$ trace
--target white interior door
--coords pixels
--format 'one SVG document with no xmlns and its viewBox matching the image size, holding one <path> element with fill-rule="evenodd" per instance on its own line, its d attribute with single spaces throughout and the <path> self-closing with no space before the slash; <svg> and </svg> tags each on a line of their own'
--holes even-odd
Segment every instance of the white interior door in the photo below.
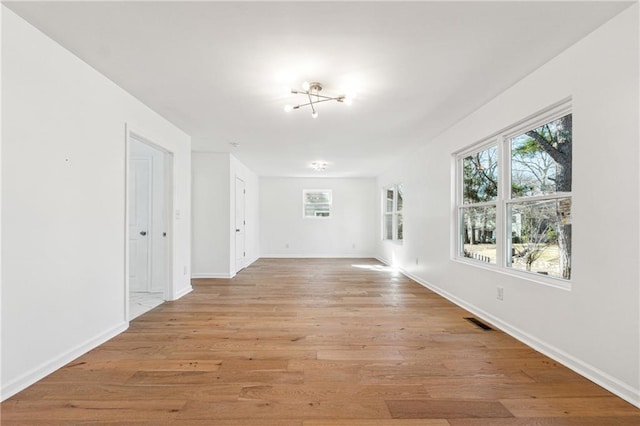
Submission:
<svg viewBox="0 0 640 426">
<path fill-rule="evenodd" d="M 147 158 L 132 158 L 130 162 L 129 212 L 129 275 L 130 291 L 139 291 L 144 292 L 149 291 L 150 282 L 150 248 L 149 229 L 151 209 L 151 174 L 152 170 L 151 159 Z"/>
<path fill-rule="evenodd" d="M 245 267 L 245 258 L 246 254 L 245 247 L 245 228 L 246 224 L 245 217 L 245 182 L 237 177 L 236 176 L 235 189 L 235 257 L 236 273 Z"/>
</svg>

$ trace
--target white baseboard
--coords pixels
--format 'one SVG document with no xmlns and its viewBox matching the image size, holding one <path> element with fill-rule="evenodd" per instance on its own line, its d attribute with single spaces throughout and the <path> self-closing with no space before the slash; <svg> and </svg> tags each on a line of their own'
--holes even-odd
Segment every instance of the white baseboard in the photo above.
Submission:
<svg viewBox="0 0 640 426">
<path fill-rule="evenodd" d="M 126 330 L 129 326 L 129 322 L 122 322 L 116 326 L 63 353 L 57 357 L 44 363 L 3 386 L 2 387 L 0 400 L 3 401 L 23 390 L 77 358 Z"/>
<path fill-rule="evenodd" d="M 321 255 L 313 254 L 270 254 L 253 257 L 249 260 L 244 267 L 247 268 L 258 260 L 264 258 L 285 258 L 289 259 L 302 258 L 359 258 L 376 258 L 372 255 L 352 254 L 319 254 Z M 236 276 L 236 273 L 216 272 L 206 272 L 202 273 L 191 273 L 191 279 L 230 279 Z"/>
<path fill-rule="evenodd" d="M 251 259 L 247 262 L 245 267 L 248 267 L 254 263 L 261 258 L 259 257 L 261 256 L 255 256 L 255 257 Z"/>
<path fill-rule="evenodd" d="M 207 278 L 216 279 L 230 279 L 235 277 L 236 273 L 224 272 L 204 272 L 202 273 L 192 273 L 191 276 L 192 279 L 209 279 Z M 260 259 L 260 256 L 255 256 L 257 257 L 252 258 L 245 263 L 245 268 L 249 266 L 259 259 Z"/>
<path fill-rule="evenodd" d="M 229 279 L 236 275 L 235 274 L 225 273 L 192 273 L 191 276 L 192 279 L 198 279 L 202 278 L 203 279 L 207 278 L 224 279 Z"/>
<path fill-rule="evenodd" d="M 490 323 L 502 331 L 574 371 L 604 388 L 630 403 L 640 408 L 640 389 L 636 389 L 603 371 L 535 337 L 509 324 L 489 313 L 465 301 L 437 286 L 398 267 L 399 272 L 423 286 Z M 383 263 L 389 265 L 387 261 L 379 257 L 375 258 Z"/>
<path fill-rule="evenodd" d="M 374 260 L 375 259 L 384 264 L 388 266 L 392 265 L 390 264 L 392 263 L 383 258 L 378 256 L 374 256 Z M 404 275 L 404 272 L 403 273 Z"/>
<path fill-rule="evenodd" d="M 190 285 L 186 287 L 173 294 L 172 302 L 173 301 L 177 300 L 189 293 L 193 291 L 193 289 L 191 285 Z"/>
</svg>

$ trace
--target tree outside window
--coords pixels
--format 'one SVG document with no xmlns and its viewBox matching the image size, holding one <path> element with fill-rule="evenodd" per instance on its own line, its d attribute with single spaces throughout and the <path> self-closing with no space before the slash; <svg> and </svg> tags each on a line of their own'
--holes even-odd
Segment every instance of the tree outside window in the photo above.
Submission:
<svg viewBox="0 0 640 426">
<path fill-rule="evenodd" d="M 568 114 L 525 132 L 510 139 L 511 181 L 511 190 L 507 218 L 510 223 L 510 254 L 507 258 L 507 265 L 514 268 L 567 279 L 571 277 L 571 223 L 572 149 L 572 115 Z"/>
<path fill-rule="evenodd" d="M 462 159 L 463 184 L 463 206 L 459 208 L 460 219 L 462 256 L 478 260 L 483 262 L 495 264 L 497 260 L 496 249 L 496 219 L 498 192 L 498 154 L 497 145 L 492 145 L 486 148 L 467 156 Z"/>
</svg>

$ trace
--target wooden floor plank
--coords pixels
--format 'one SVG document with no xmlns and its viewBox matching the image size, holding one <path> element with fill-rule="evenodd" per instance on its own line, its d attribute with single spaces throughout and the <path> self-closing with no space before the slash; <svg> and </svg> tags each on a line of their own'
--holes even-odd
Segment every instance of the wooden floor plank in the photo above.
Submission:
<svg viewBox="0 0 640 426">
<path fill-rule="evenodd" d="M 514 417 L 500 402 L 494 401 L 443 400 L 426 400 L 388 400 L 387 405 L 393 418 L 400 419 L 447 419 L 473 417 L 475 418 L 480 417 L 486 419 Z"/>
<path fill-rule="evenodd" d="M 345 419 L 328 420 L 325 419 L 321 420 L 306 420 L 303 422 L 303 426 L 449 426 L 450 424 L 447 420 L 441 419 L 389 419 L 379 420 Z"/>
<path fill-rule="evenodd" d="M 545 417 L 525 418 L 491 419 L 489 424 L 486 419 L 461 418 L 455 419 L 449 419 L 448 421 L 451 426 L 550 426 L 637 426 L 640 424 L 636 418 L 630 417 L 617 417 L 607 416 L 605 417 Z"/>
<path fill-rule="evenodd" d="M 108 425 L 149 424 L 158 425 L 367 426 L 582 425 L 640 425 L 640 410 L 498 330 L 486 332 L 463 319 L 472 315 L 373 259 L 261 259 L 231 279 L 193 279 L 194 291 L 178 301 L 166 303 L 134 320 L 128 330 L 6 401 L 0 406 L 2 426 L 39 424 L 72 425 L 93 424 Z"/>
<path fill-rule="evenodd" d="M 368 418 L 379 419 L 390 418 L 389 412 L 383 400 L 378 399 L 360 400 L 348 399 L 350 400 L 323 402 L 325 401 L 309 400 L 296 402 L 246 401 L 241 400 L 233 402 L 188 402 L 186 408 L 176 415 L 178 420 L 211 420 L 213 425 L 220 419 L 250 419 L 254 422 L 264 419 L 272 420 L 283 419 L 330 419 L 335 417 L 348 418 Z"/>
<path fill-rule="evenodd" d="M 534 416 L 551 417 L 574 416 L 572 417 L 607 416 L 631 416 L 636 417 L 638 424 L 640 424 L 640 410 L 619 398 L 611 396 L 604 397 L 585 397 L 524 399 L 506 399 L 501 401 L 516 417 L 530 417 Z"/>
</svg>

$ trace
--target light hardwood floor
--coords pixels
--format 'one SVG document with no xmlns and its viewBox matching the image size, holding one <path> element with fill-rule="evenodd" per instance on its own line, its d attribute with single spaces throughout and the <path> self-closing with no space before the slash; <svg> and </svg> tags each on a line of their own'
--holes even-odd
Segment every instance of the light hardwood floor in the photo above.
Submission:
<svg viewBox="0 0 640 426">
<path fill-rule="evenodd" d="M 173 303 L 166 303 L 131 322 L 130 329 L 1 404 L 2 424 L 185 424 L 227 426 L 250 425 L 304 426 L 515 425 L 640 425 L 640 410 L 566 368 L 499 331 L 484 331 L 463 319 L 471 314 L 373 260 L 351 259 L 316 259 L 294 260 L 261 259 L 232 279 L 194 280 L 194 292 Z"/>
</svg>

